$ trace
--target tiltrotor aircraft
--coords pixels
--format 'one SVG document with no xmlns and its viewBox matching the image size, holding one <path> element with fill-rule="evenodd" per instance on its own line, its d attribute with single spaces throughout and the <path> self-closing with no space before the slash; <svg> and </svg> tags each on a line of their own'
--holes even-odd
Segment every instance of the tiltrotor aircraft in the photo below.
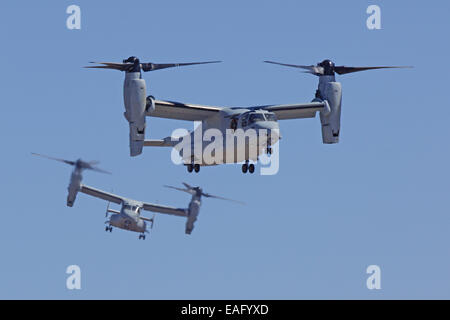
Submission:
<svg viewBox="0 0 450 320">
<path fill-rule="evenodd" d="M 157 100 L 152 96 L 147 96 L 145 81 L 142 77 L 142 72 L 152 71 L 171 67 L 218 62 L 219 61 L 193 63 L 165 64 L 141 63 L 137 57 L 130 57 L 121 63 L 103 62 L 98 62 L 96 66 L 88 66 L 87 68 L 113 69 L 125 72 L 124 89 L 125 118 L 129 122 L 130 134 L 130 156 L 136 156 L 142 153 L 144 146 L 175 147 L 178 142 L 170 137 L 159 140 L 145 140 L 146 116 L 154 117 L 202 122 L 200 134 L 201 138 L 208 129 L 218 129 L 224 137 L 239 129 L 244 130 L 253 129 L 257 132 L 256 154 L 248 151 L 250 147 L 256 147 L 247 141 L 227 147 L 224 139 L 222 156 L 215 159 L 214 163 L 207 162 L 192 151 L 185 153 L 180 151 L 180 155 L 189 172 L 198 172 L 201 166 L 216 164 L 245 162 L 242 166 L 242 172 L 254 173 L 254 165 L 248 161 L 257 161 L 262 153 L 271 154 L 272 150 L 271 146 L 280 139 L 278 120 L 312 118 L 319 112 L 322 131 L 322 140 L 324 144 L 339 143 L 342 93 L 342 85 L 334 79 L 336 73 L 340 75 L 367 70 L 405 67 L 355 67 L 337 66 L 330 60 L 325 60 L 314 66 L 296 65 L 268 61 L 264 62 L 302 69 L 306 72 L 319 77 L 319 84 L 312 102 L 278 105 L 271 105 L 247 107 L 222 107 L 191 104 L 161 100 Z M 189 133 L 191 142 L 196 142 L 195 130 Z M 227 153 L 232 153 L 234 157 L 226 157 Z M 202 140 L 203 149 L 208 143 Z"/>
<path fill-rule="evenodd" d="M 201 197 L 213 198 L 231 201 L 243 204 L 242 202 L 206 193 L 199 187 L 195 187 L 183 182 L 184 188 L 180 188 L 169 186 L 166 187 L 189 193 L 192 197 L 190 202 L 187 208 L 178 208 L 134 200 L 97 189 L 86 185 L 82 183 L 82 172 L 87 169 L 105 173 L 110 173 L 96 167 L 99 161 L 86 162 L 80 159 L 73 161 L 56 158 L 34 153 L 32 154 L 61 162 L 74 166 L 68 188 L 67 206 L 72 207 L 79 192 L 108 201 L 106 212 L 106 217 L 110 219 L 105 222 L 107 225 L 105 231 L 112 232 L 112 227 L 116 227 L 122 229 L 139 233 L 139 239 L 145 239 L 145 233 L 149 233 L 146 223 L 150 223 L 150 228 L 153 228 L 154 218 L 147 218 L 140 215 L 142 210 L 184 217 L 188 218 L 187 219 L 185 230 L 185 234 L 191 234 L 200 211 L 201 201 Z M 121 206 L 121 210 L 114 210 L 109 208 L 110 201 Z"/>
</svg>

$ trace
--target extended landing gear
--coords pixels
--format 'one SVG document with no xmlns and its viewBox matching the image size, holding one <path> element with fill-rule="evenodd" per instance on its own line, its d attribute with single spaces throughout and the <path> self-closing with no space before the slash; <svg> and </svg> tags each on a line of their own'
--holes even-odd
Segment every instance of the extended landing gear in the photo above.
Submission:
<svg viewBox="0 0 450 320">
<path fill-rule="evenodd" d="M 139 236 L 139 240 L 142 240 L 140 239 L 145 240 L 146 236 L 144 234 L 140 234 Z"/>
<path fill-rule="evenodd" d="M 198 164 L 188 164 L 187 166 L 187 170 L 190 174 L 193 171 L 195 171 L 197 174 L 200 170 L 200 165 Z"/>
<path fill-rule="evenodd" d="M 107 232 L 109 232 L 107 231 L 112 232 L 112 226 L 107 226 L 106 225 L 105 230 Z"/>
<path fill-rule="evenodd" d="M 248 172 L 247 171 L 252 174 L 254 173 L 255 169 L 255 168 L 254 164 L 248 164 L 248 161 L 246 161 L 246 163 L 242 165 L 242 171 L 244 174 Z"/>
<path fill-rule="evenodd" d="M 272 147 L 270 141 L 271 143 L 271 139 L 269 136 L 268 138 L 266 150 L 266 154 L 269 155 L 271 155 L 273 151 Z"/>
</svg>

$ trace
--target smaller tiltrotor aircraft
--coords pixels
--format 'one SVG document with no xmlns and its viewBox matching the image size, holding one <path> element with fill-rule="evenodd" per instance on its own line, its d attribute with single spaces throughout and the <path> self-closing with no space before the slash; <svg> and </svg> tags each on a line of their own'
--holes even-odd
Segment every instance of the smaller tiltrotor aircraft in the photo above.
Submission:
<svg viewBox="0 0 450 320">
<path fill-rule="evenodd" d="M 195 187 L 183 182 L 184 188 L 180 188 L 169 186 L 165 186 L 167 187 L 186 192 L 192 195 L 188 208 L 178 208 L 134 200 L 97 189 L 86 185 L 82 183 L 82 176 L 83 170 L 87 169 L 104 173 L 110 173 L 96 167 L 99 161 L 94 161 L 86 162 L 80 159 L 73 161 L 50 157 L 44 155 L 33 153 L 35 155 L 62 162 L 74 166 L 68 188 L 67 206 L 72 207 L 79 192 L 108 201 L 106 212 L 106 217 L 110 219 L 106 221 L 105 231 L 112 232 L 112 228 L 115 227 L 122 229 L 139 233 L 139 239 L 145 239 L 145 234 L 149 233 L 148 227 L 152 228 L 154 223 L 154 215 L 151 219 L 140 215 L 142 210 L 172 215 L 183 217 L 187 218 L 185 233 L 190 235 L 194 228 L 194 224 L 200 211 L 201 203 L 201 196 L 237 202 L 243 204 L 241 202 L 205 193 L 200 187 Z M 121 210 L 114 210 L 109 208 L 110 201 L 121 206 Z"/>
</svg>

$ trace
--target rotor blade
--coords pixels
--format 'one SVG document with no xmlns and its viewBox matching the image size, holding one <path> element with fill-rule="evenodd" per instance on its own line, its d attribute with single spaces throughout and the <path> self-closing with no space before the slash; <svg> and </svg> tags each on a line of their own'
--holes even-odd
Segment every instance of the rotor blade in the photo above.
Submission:
<svg viewBox="0 0 450 320">
<path fill-rule="evenodd" d="M 219 199 L 233 202 L 238 203 L 244 205 L 245 205 L 245 203 L 241 201 L 236 200 L 223 197 L 213 195 L 206 193 L 202 193 L 202 195 L 206 197 Z"/>
<path fill-rule="evenodd" d="M 36 153 L 32 153 L 32 155 L 43 157 L 48 159 L 57 161 L 65 163 L 71 165 L 75 165 L 75 161 L 71 161 L 63 159 L 51 157 L 49 156 Z"/>
<path fill-rule="evenodd" d="M 86 169 L 95 171 L 108 174 L 111 174 L 111 172 L 101 169 L 93 165 L 99 163 L 99 161 L 93 161 L 87 162 L 80 160 L 78 160 L 76 164 L 77 165 L 82 169 Z"/>
<path fill-rule="evenodd" d="M 275 64 L 290 67 L 299 68 L 308 70 L 307 73 L 311 73 L 316 75 L 320 75 L 324 73 L 324 71 L 323 67 L 311 65 L 309 66 L 304 65 L 300 65 L 288 64 L 271 61 L 263 61 L 266 63 Z"/>
<path fill-rule="evenodd" d="M 189 189 L 184 189 L 172 186 L 166 185 L 164 185 L 164 187 L 173 189 L 184 192 L 191 194 L 191 190 Z"/>
<path fill-rule="evenodd" d="M 97 167 L 92 167 L 93 166 L 85 168 L 91 170 L 98 172 L 108 174 L 112 174 L 111 172 L 101 169 Z"/>
<path fill-rule="evenodd" d="M 126 71 L 122 69 L 125 69 L 121 67 L 107 66 L 84 66 L 83 68 L 100 69 L 111 69 L 121 71 Z"/>
<path fill-rule="evenodd" d="M 104 65 L 96 66 L 86 66 L 83 68 L 91 68 L 106 69 L 110 69 L 122 71 L 126 71 L 130 69 L 133 65 L 132 63 L 124 63 L 104 62 L 91 62 L 89 63 L 98 64 L 102 64 Z"/>
<path fill-rule="evenodd" d="M 353 67 L 339 66 L 335 66 L 334 69 L 335 72 L 341 75 L 344 74 L 369 70 L 384 69 L 403 68 L 412 68 L 412 66 L 390 66 L 370 67 Z"/>
<path fill-rule="evenodd" d="M 185 187 L 189 189 L 193 189 L 195 187 L 193 187 L 188 184 L 184 182 L 181 183 L 185 186 Z"/>
<path fill-rule="evenodd" d="M 143 72 L 158 70 L 168 68 L 183 66 L 198 65 L 202 64 L 219 63 L 223 61 L 207 61 L 205 62 L 201 62 L 181 63 L 173 63 L 165 64 L 147 63 L 143 63 L 141 64 Z"/>
</svg>

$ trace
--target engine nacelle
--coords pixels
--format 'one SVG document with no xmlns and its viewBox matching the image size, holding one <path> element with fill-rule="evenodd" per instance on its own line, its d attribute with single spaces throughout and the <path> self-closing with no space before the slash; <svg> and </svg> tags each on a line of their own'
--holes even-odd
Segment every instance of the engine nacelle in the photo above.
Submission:
<svg viewBox="0 0 450 320">
<path fill-rule="evenodd" d="M 141 154 L 143 149 L 145 137 L 145 123 L 144 126 L 138 126 L 134 123 L 129 122 L 129 135 L 130 141 L 129 145 L 130 149 L 130 156 L 136 156 Z"/>
<path fill-rule="evenodd" d="M 194 228 L 194 225 L 197 219 L 200 209 L 201 203 L 199 198 L 194 198 L 194 196 L 190 203 L 188 209 L 188 215 L 185 228 L 185 233 L 190 235 Z"/>
<path fill-rule="evenodd" d="M 320 113 L 320 117 L 322 129 L 322 135 L 323 143 L 328 144 L 339 143 L 340 124 L 341 110 L 342 92 L 342 88 L 340 83 L 334 81 L 334 77 L 328 76 L 321 76 L 319 86 L 319 90 L 321 97 L 321 99 L 328 102 L 330 112 L 326 112 Z"/>
<path fill-rule="evenodd" d="M 147 102 L 146 97 L 146 86 L 145 81 L 141 77 L 140 72 L 126 72 L 124 84 L 124 104 L 126 110 L 124 114 L 125 117 L 129 123 L 130 133 L 130 156 L 136 156 L 142 153 L 143 145 L 145 137 L 146 119 L 146 114 L 145 116 Z"/>
<path fill-rule="evenodd" d="M 68 188 L 67 203 L 66 201 L 67 206 L 72 207 L 76 199 L 76 197 L 81 187 L 82 175 L 80 170 L 75 170 L 71 175 L 71 179 Z"/>
</svg>

